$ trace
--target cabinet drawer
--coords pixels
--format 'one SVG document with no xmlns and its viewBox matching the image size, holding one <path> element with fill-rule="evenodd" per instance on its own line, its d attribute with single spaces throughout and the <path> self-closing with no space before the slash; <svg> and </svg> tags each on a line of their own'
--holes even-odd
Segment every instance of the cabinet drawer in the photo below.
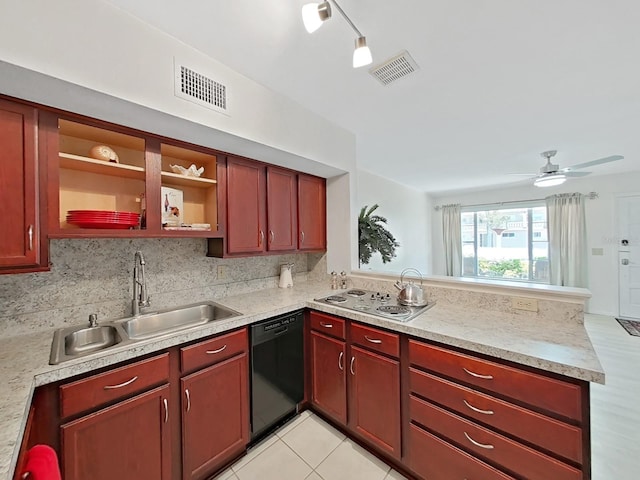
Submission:
<svg viewBox="0 0 640 480">
<path fill-rule="evenodd" d="M 96 408 L 106 404 L 138 393 L 168 381 L 169 375 L 169 354 L 167 353 L 158 356 L 73 382 L 60 387 L 60 401 L 61 417 L 63 418 Z"/>
<path fill-rule="evenodd" d="M 351 342 L 369 349 L 376 351 L 398 358 L 399 356 L 399 335 L 383 331 L 378 329 L 355 323 L 351 323 Z"/>
<path fill-rule="evenodd" d="M 446 407 L 488 425 L 578 463 L 582 463 L 582 430 L 577 427 L 537 413 L 429 374 L 410 367 L 410 391 L 415 393 L 433 402 Z"/>
<path fill-rule="evenodd" d="M 248 340 L 246 327 L 243 329 L 209 339 L 180 349 L 181 365 L 181 369 L 182 373 L 190 372 L 213 364 L 248 350 Z"/>
<path fill-rule="evenodd" d="M 582 480 L 582 472 L 566 464 L 463 418 L 453 414 L 441 408 L 412 396 L 410 400 L 410 416 L 412 420 L 426 426 L 431 430 L 459 445 L 466 450 L 479 457 L 517 473 L 528 480 Z"/>
<path fill-rule="evenodd" d="M 513 478 L 484 463 L 463 451 L 447 443 L 416 426 L 412 424 L 409 427 L 409 444 L 410 452 L 409 467 L 421 478 L 432 480 L 472 479 L 493 480 L 514 480 Z"/>
<path fill-rule="evenodd" d="M 489 361 L 420 342 L 409 340 L 409 356 L 411 364 L 461 381 L 526 403 L 569 418 L 581 421 L 581 390 L 580 386 Z"/>
<path fill-rule="evenodd" d="M 345 340 L 345 329 L 346 321 L 343 319 L 329 315 L 313 311 L 310 311 L 310 321 L 311 329 L 321 332 L 324 334 Z"/>
</svg>

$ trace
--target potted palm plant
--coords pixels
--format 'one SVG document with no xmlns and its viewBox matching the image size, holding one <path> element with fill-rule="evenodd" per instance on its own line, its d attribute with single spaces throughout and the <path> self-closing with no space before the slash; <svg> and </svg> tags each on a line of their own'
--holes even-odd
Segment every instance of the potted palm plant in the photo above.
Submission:
<svg viewBox="0 0 640 480">
<path fill-rule="evenodd" d="M 380 205 L 376 204 L 370 207 L 365 205 L 361 210 L 358 218 L 359 238 L 359 266 L 363 264 L 368 264 L 373 254 L 377 252 L 381 255 L 383 263 L 389 263 L 396 255 L 396 248 L 400 246 L 393 235 L 387 230 L 385 226 L 387 219 L 381 216 L 372 214 Z"/>
</svg>

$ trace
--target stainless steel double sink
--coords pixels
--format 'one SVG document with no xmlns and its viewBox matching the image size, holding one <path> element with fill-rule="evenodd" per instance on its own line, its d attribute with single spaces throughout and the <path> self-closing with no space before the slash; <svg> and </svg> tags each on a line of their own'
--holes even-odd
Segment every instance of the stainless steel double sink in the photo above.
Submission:
<svg viewBox="0 0 640 480">
<path fill-rule="evenodd" d="M 53 365 L 99 352 L 117 345 L 124 345 L 147 339 L 160 337 L 215 321 L 223 320 L 242 315 L 238 312 L 213 302 L 204 302 L 147 313 L 136 316 L 104 322 L 95 326 L 80 325 L 56 330 L 54 334 L 49 363 Z"/>
</svg>

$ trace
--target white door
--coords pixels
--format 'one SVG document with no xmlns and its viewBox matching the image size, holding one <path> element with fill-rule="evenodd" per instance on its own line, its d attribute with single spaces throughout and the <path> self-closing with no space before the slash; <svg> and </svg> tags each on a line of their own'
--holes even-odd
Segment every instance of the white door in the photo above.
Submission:
<svg viewBox="0 0 640 480">
<path fill-rule="evenodd" d="M 619 302 L 619 316 L 625 318 L 640 319 L 640 195 L 618 197 L 618 234 Z"/>
</svg>

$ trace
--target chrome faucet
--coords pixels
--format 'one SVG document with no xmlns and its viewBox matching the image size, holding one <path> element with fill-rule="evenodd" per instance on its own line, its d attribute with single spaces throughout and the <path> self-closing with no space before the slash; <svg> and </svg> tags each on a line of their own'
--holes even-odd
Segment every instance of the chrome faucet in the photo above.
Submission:
<svg viewBox="0 0 640 480">
<path fill-rule="evenodd" d="M 141 307 L 150 307 L 150 297 L 147 291 L 144 267 L 146 263 L 143 255 L 141 251 L 136 251 L 134 258 L 133 283 L 132 316 L 139 316 Z"/>
</svg>

